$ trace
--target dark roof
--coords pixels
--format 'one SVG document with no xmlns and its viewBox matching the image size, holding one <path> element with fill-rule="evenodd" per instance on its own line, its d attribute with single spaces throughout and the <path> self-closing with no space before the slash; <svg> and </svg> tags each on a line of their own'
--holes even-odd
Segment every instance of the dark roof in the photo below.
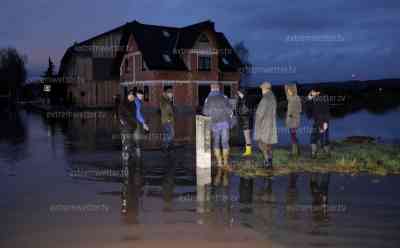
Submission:
<svg viewBox="0 0 400 248">
<path fill-rule="evenodd" d="M 142 24 L 138 22 L 132 22 L 127 30 L 126 35 L 129 37 L 132 33 L 138 46 L 138 47 L 142 54 L 145 62 L 149 69 L 160 70 L 160 69 L 171 70 L 185 70 L 187 69 L 184 63 L 176 52 L 174 52 L 178 41 L 180 38 L 180 32 L 179 28 L 150 25 Z M 164 58 L 164 55 L 169 56 L 172 62 L 167 62 Z"/>
<path fill-rule="evenodd" d="M 59 73 L 62 74 L 64 65 L 71 55 L 70 54 L 80 52 L 73 48 L 75 47 L 90 44 L 90 42 L 97 38 L 110 33 L 118 31 L 122 31 L 122 35 L 120 43 L 120 47 L 125 47 L 128 42 L 130 36 L 132 33 L 139 49 L 143 55 L 143 58 L 148 68 L 152 70 L 187 70 L 186 65 L 176 51 L 180 49 L 189 49 L 193 47 L 200 34 L 207 28 L 214 31 L 214 23 L 208 20 L 202 22 L 180 28 L 145 24 L 135 21 L 127 23 L 112 30 L 96 36 L 80 43 L 75 44 L 68 48 L 61 61 L 60 69 Z M 232 48 L 229 42 L 226 38 L 223 33 L 215 32 L 219 49 L 226 49 L 229 53 L 220 54 L 219 61 L 219 66 L 221 71 L 237 71 L 241 65 L 241 61 Z M 117 53 L 112 70 L 114 75 L 119 75 L 119 66 L 125 53 L 121 51 Z M 169 57 L 171 61 L 169 62 L 165 60 L 165 56 Z M 223 60 L 228 61 L 227 65 Z"/>
</svg>

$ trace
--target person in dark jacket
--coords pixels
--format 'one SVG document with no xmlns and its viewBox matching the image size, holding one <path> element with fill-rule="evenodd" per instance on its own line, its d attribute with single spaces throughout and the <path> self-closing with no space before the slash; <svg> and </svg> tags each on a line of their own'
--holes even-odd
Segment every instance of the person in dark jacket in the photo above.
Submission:
<svg viewBox="0 0 400 248">
<path fill-rule="evenodd" d="M 251 112 L 249 104 L 248 106 L 248 101 L 246 91 L 245 89 L 239 89 L 237 92 L 238 97 L 237 100 L 236 110 L 238 118 L 239 126 L 243 129 L 243 133 L 245 138 L 246 147 L 245 148 L 245 152 L 241 155 L 246 156 L 251 156 L 252 152 L 251 128 L 252 127 L 251 122 Z"/>
<path fill-rule="evenodd" d="M 174 129 L 175 118 L 174 117 L 173 95 L 173 92 L 171 88 L 166 88 L 163 93 L 160 100 L 161 122 L 163 129 L 163 150 L 165 151 L 169 151 L 173 144 L 174 134 L 175 134 Z"/>
<path fill-rule="evenodd" d="M 311 148 L 311 155 L 314 159 L 316 157 L 319 146 L 323 150 L 329 155 L 329 123 L 330 115 L 329 104 L 326 96 L 325 96 L 319 91 L 315 90 L 311 90 L 307 97 L 306 105 L 310 113 L 313 120 L 313 123 L 310 140 Z"/>
<path fill-rule="evenodd" d="M 133 91 L 129 91 L 126 99 L 120 102 L 118 109 L 121 135 L 122 147 L 122 155 L 123 167 L 127 168 L 129 163 L 137 152 L 138 146 L 137 148 L 137 143 L 135 139 L 134 134 L 138 126 L 138 123 L 136 117 L 136 106 L 134 102 L 135 100 L 135 95 Z"/>
<path fill-rule="evenodd" d="M 219 185 L 221 177 L 223 177 L 223 184 L 226 185 L 228 184 L 228 175 L 227 173 L 230 168 L 229 163 L 229 131 L 233 114 L 233 109 L 231 105 L 227 96 L 220 92 L 220 84 L 211 84 L 211 91 L 205 101 L 203 108 L 203 115 L 211 117 L 211 131 L 213 139 L 213 146 L 214 154 L 217 160 L 217 166 L 218 168 L 217 175 L 214 181 L 215 185 Z M 221 153 L 221 146 L 222 148 L 222 156 Z"/>
</svg>

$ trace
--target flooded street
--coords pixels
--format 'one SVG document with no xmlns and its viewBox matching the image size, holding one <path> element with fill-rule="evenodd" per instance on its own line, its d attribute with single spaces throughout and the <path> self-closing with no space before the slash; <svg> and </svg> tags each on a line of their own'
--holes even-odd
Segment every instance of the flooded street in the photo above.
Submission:
<svg viewBox="0 0 400 248">
<path fill-rule="evenodd" d="M 198 247 L 202 246 L 221 247 L 227 246 L 242 247 L 400 247 L 400 200 L 398 191 L 400 184 L 400 176 L 381 177 L 365 175 L 355 176 L 335 174 L 293 174 L 270 179 L 260 178 L 249 179 L 231 175 L 229 179 L 229 186 L 216 188 L 199 184 L 202 179 L 196 170 L 193 141 L 194 133 L 193 116 L 182 116 L 177 132 L 178 146 L 169 157 L 158 149 L 160 139 L 157 131 L 146 143 L 142 160 L 137 160 L 128 171 L 122 169 L 119 130 L 111 113 L 105 112 L 96 119 L 73 118 L 68 120 L 45 118 L 39 114 L 22 111 L 1 121 L 3 132 L 0 143 L 0 179 L 1 183 L 0 216 L 1 220 L 0 247 L 144 247 L 154 245 L 168 247 L 184 246 Z M 377 117 L 363 110 L 333 121 L 332 139 L 342 138 L 348 135 L 369 135 L 386 139 L 400 140 L 400 134 L 394 121 L 400 113 L 396 110 Z M 158 131 L 158 118 L 153 118 L 149 126 Z M 307 134 L 300 134 L 301 142 L 307 144 Z M 288 137 L 282 134 L 282 144 L 288 143 Z M 342 123 L 353 123 L 349 127 Z"/>
</svg>

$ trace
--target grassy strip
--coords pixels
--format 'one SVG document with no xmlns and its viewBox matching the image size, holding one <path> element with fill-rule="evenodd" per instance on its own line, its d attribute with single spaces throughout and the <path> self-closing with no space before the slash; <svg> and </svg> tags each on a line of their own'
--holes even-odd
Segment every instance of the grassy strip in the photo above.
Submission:
<svg viewBox="0 0 400 248">
<path fill-rule="evenodd" d="M 262 168 L 263 162 L 263 158 L 261 152 L 255 152 L 251 158 L 242 158 L 241 151 L 234 149 L 232 153 L 232 157 L 233 171 L 241 176 L 247 177 L 262 176 L 271 176 L 284 175 L 295 172 L 319 172 L 324 173 L 331 172 L 355 174 L 364 173 L 368 173 L 376 175 L 400 174 L 400 145 L 377 144 L 373 143 L 363 144 L 354 144 L 343 142 L 336 142 L 331 144 L 331 152 L 330 157 L 323 153 L 319 154 L 317 159 L 311 159 L 308 151 L 303 151 L 302 155 L 296 158 L 292 157 L 288 148 L 278 148 L 273 151 L 274 159 L 274 170 L 269 171 Z"/>
</svg>

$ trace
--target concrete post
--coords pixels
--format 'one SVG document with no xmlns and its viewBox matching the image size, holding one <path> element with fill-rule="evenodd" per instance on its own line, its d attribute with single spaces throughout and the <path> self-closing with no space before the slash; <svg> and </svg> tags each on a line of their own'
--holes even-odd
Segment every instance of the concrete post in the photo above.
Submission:
<svg viewBox="0 0 400 248">
<path fill-rule="evenodd" d="M 211 138 L 210 123 L 211 119 L 208 117 L 200 115 L 196 115 L 196 170 L 197 192 L 197 204 L 198 202 L 197 210 L 200 214 L 206 211 L 206 203 L 209 199 L 209 193 L 206 186 L 211 184 Z"/>
<path fill-rule="evenodd" d="M 196 167 L 199 168 L 211 168 L 211 140 L 210 121 L 211 121 L 210 117 L 208 117 L 200 115 L 196 115 Z"/>
</svg>

